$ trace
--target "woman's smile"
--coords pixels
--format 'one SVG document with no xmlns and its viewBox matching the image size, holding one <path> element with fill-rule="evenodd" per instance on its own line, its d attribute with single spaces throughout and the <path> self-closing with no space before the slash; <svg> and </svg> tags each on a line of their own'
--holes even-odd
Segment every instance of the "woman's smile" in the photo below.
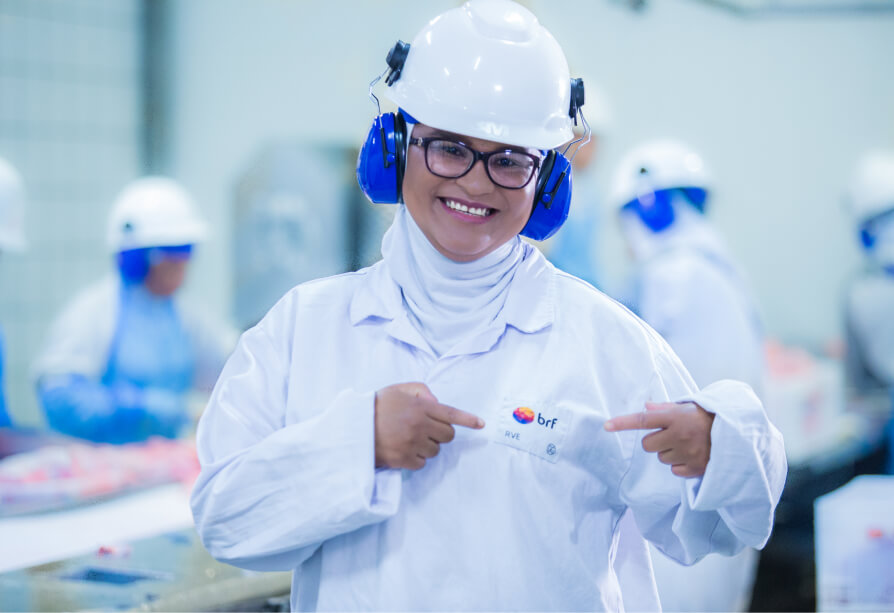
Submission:
<svg viewBox="0 0 894 613">
<path fill-rule="evenodd" d="M 496 213 L 496 209 L 478 203 L 470 202 L 452 198 L 450 199 L 445 198 L 441 200 L 448 212 L 460 219 L 472 223 L 483 223 L 487 221 L 487 218 Z"/>
</svg>

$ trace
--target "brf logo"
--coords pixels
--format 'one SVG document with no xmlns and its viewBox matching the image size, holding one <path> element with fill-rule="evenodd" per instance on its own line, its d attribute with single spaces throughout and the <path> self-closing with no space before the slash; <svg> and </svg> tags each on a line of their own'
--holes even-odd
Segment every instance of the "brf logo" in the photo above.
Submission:
<svg viewBox="0 0 894 613">
<path fill-rule="evenodd" d="M 532 422 L 534 418 L 534 414 L 533 410 L 528 407 L 517 407 L 513 413 L 513 416 L 516 421 L 522 424 L 527 424 Z"/>
<path fill-rule="evenodd" d="M 541 413 L 537 413 L 537 423 L 545 427 L 549 427 L 550 429 L 554 428 L 559 418 L 554 418 L 548 419 L 543 417 Z"/>
<path fill-rule="evenodd" d="M 513 411 L 513 416 L 516 421 L 522 424 L 528 424 L 534 421 L 535 413 L 530 407 L 518 407 Z M 558 422 L 558 418 L 546 418 L 539 411 L 536 415 L 537 422 L 539 425 L 553 429 Z"/>
</svg>

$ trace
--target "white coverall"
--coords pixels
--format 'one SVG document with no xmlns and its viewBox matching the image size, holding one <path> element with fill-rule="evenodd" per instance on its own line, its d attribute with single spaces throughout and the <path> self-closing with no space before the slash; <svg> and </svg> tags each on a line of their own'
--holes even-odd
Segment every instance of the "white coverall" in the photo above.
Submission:
<svg viewBox="0 0 894 613">
<path fill-rule="evenodd" d="M 140 390 L 141 397 L 133 401 L 144 412 L 164 412 L 170 405 L 187 410 L 186 402 L 189 389 L 210 392 L 238 338 L 237 331 L 176 297 L 155 297 L 142 287 L 132 286 L 123 293 L 120 278 L 110 276 L 90 286 L 77 295 L 55 320 L 33 368 L 38 390 L 54 389 L 61 400 L 49 422 L 69 434 L 103 442 L 126 442 L 143 439 L 148 434 L 167 431 L 163 422 L 149 428 L 146 420 L 123 425 L 114 413 L 123 411 L 119 392 L 124 384 Z M 158 419 L 166 418 L 174 425 L 181 416 L 160 415 Z"/>
<path fill-rule="evenodd" d="M 768 539 L 786 471 L 782 440 L 748 386 L 726 381 L 700 392 L 666 343 L 626 309 L 581 281 L 554 268 L 536 249 L 516 238 L 521 254 L 500 312 L 437 358 L 411 321 L 387 259 L 361 271 L 305 283 L 286 294 L 257 326 L 245 332 L 222 374 L 200 423 L 197 440 L 202 471 L 192 494 L 193 510 L 201 540 L 215 558 L 244 568 L 268 571 L 294 569 L 291 610 L 625 610 L 658 610 L 648 559 L 642 538 L 621 529 L 620 517 L 630 508 L 639 532 L 679 559 L 690 563 L 711 551 L 734 553 L 746 545 L 760 548 Z M 376 390 L 398 382 L 423 381 L 441 402 L 478 415 L 488 423 L 482 431 L 456 427 L 456 437 L 419 471 L 374 468 L 374 406 Z M 646 400 L 694 400 L 717 415 L 712 426 L 713 455 L 703 478 L 682 480 L 641 447 L 642 432 L 606 432 L 602 426 L 609 417 L 641 411 Z M 615 568 L 627 581 L 639 570 L 641 594 L 621 594 Z M 535 418 L 525 424 L 512 417 L 517 407 L 530 407 Z"/>
<path fill-rule="evenodd" d="M 888 411 L 886 434 L 888 453 L 884 470 L 888 474 L 894 474 L 894 268 L 887 272 L 877 271 L 862 275 L 852 282 L 847 294 L 846 313 L 846 344 L 847 348 L 846 365 L 847 380 L 852 392 L 864 400 L 878 406 L 877 410 Z"/>
<path fill-rule="evenodd" d="M 849 381 L 858 392 L 869 393 L 878 390 L 886 390 L 894 386 L 894 273 L 877 272 L 860 276 L 852 282 L 847 295 L 846 318 Z"/>
<path fill-rule="evenodd" d="M 725 378 L 747 382 L 760 396 L 765 384 L 765 368 L 762 331 L 756 306 L 742 274 L 730 256 L 721 238 L 702 215 L 686 204 L 677 203 L 674 224 L 658 234 L 649 230 L 632 214 L 624 212 L 623 227 L 639 264 L 637 311 L 673 348 L 700 388 Z M 748 611 L 759 554 L 749 547 L 733 557 L 711 555 L 693 567 L 682 566 L 652 548 L 656 582 L 664 611 Z"/>
</svg>

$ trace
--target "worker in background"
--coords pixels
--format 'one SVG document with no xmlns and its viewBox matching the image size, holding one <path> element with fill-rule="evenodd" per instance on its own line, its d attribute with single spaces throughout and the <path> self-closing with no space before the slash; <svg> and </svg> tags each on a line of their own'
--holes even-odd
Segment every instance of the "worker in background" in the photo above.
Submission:
<svg viewBox="0 0 894 613">
<path fill-rule="evenodd" d="M 635 147 L 623 157 L 615 173 L 611 201 L 619 216 L 621 231 L 636 265 L 634 310 L 669 342 L 700 388 L 724 378 L 748 382 L 760 396 L 764 383 L 763 334 L 755 304 L 744 278 L 721 237 L 705 215 L 712 184 L 701 156 L 685 144 L 673 141 L 651 141 Z M 757 551 L 748 547 L 734 557 L 709 556 L 691 568 L 682 566 L 652 547 L 656 582 L 664 611 L 747 611 L 757 566 Z"/>
<path fill-rule="evenodd" d="M 0 157 L 0 253 L 7 252 L 19 252 L 25 249 L 26 243 L 24 227 L 25 193 L 21 177 L 17 170 L 4 159 Z M 3 331 L 0 327 L 0 427 L 7 427 L 12 425 L 5 398 L 5 384 L 4 370 L 5 348 Z"/>
<path fill-rule="evenodd" d="M 210 390 L 236 340 L 236 331 L 189 307 L 175 296 L 184 280 L 194 248 L 206 238 L 206 223 L 198 217 L 191 197 L 178 183 L 163 177 L 148 177 L 135 180 L 120 193 L 108 220 L 108 242 L 118 273 L 93 285 L 79 294 L 54 322 L 44 348 L 35 365 L 37 389 L 49 426 L 59 432 L 96 442 L 119 443 L 141 441 L 155 435 L 171 438 L 183 434 L 194 419 L 187 404 L 191 389 Z"/>
<path fill-rule="evenodd" d="M 850 185 L 848 199 L 858 233 L 859 243 L 865 256 L 862 270 L 851 282 L 846 292 L 845 307 L 846 353 L 846 373 L 850 393 L 874 405 L 877 410 L 889 415 L 887 472 L 894 475 L 894 419 L 889 418 L 894 390 L 894 150 L 868 152 L 859 160 Z"/>
<path fill-rule="evenodd" d="M 395 217 L 382 242 L 382 260 L 358 272 L 309 281 L 290 290 L 240 341 L 216 385 L 198 428 L 197 445 L 202 470 L 191 495 L 198 533 L 209 552 L 222 561 L 253 570 L 293 570 L 292 611 L 543 610 L 657 610 L 658 603 L 632 599 L 655 592 L 644 536 L 689 563 L 711 551 L 729 554 L 766 543 L 786 472 L 782 440 L 748 386 L 731 380 L 699 391 L 669 346 L 652 329 L 592 286 L 556 268 L 531 244 L 560 230 L 571 200 L 572 122 L 583 123 L 584 83 L 571 77 L 562 48 L 529 10 L 509 0 L 472 0 L 429 21 L 408 46 L 400 41 L 390 50 L 382 87 L 398 111 L 376 116 L 358 158 L 357 174 L 362 191 L 374 202 L 395 204 Z M 615 571 L 617 559 L 641 553 L 636 569 L 624 567 L 634 592 L 624 593 Z M 623 550 L 621 518 L 630 512 L 642 535 Z"/>
<path fill-rule="evenodd" d="M 590 81 L 584 80 L 587 84 L 586 103 L 588 111 L 587 118 L 591 133 L 588 141 L 582 144 L 572 160 L 574 179 L 574 189 L 572 195 L 572 204 L 562 230 L 542 245 L 548 259 L 559 268 L 584 280 L 596 287 L 600 287 L 599 244 L 598 238 L 602 212 L 595 170 L 611 121 L 611 113 L 607 98 Z M 581 138 L 584 134 L 583 125 L 574 127 L 575 138 Z"/>
</svg>

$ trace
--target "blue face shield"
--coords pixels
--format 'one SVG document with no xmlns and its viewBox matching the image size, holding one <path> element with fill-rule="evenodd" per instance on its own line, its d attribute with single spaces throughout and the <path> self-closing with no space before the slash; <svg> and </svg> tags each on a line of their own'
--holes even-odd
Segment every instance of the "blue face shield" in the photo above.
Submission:
<svg viewBox="0 0 894 613">
<path fill-rule="evenodd" d="M 705 213 L 707 197 L 707 190 L 700 188 L 691 188 L 687 187 L 658 190 L 644 195 L 626 204 L 623 208 L 635 212 L 647 227 L 655 233 L 661 232 L 672 225 L 676 217 L 673 202 L 675 196 L 680 195 L 700 213 Z"/>
<path fill-rule="evenodd" d="M 122 251 L 117 254 L 117 263 L 120 275 L 125 283 L 142 283 L 149 272 L 151 266 L 159 262 L 163 259 L 189 259 L 192 253 L 193 245 L 185 245 L 140 248 Z"/>
<path fill-rule="evenodd" d="M 624 205 L 623 209 L 634 212 L 652 232 L 661 232 L 670 226 L 673 222 L 675 217 L 671 198 L 672 190 L 660 190 L 648 193 Z"/>
</svg>

